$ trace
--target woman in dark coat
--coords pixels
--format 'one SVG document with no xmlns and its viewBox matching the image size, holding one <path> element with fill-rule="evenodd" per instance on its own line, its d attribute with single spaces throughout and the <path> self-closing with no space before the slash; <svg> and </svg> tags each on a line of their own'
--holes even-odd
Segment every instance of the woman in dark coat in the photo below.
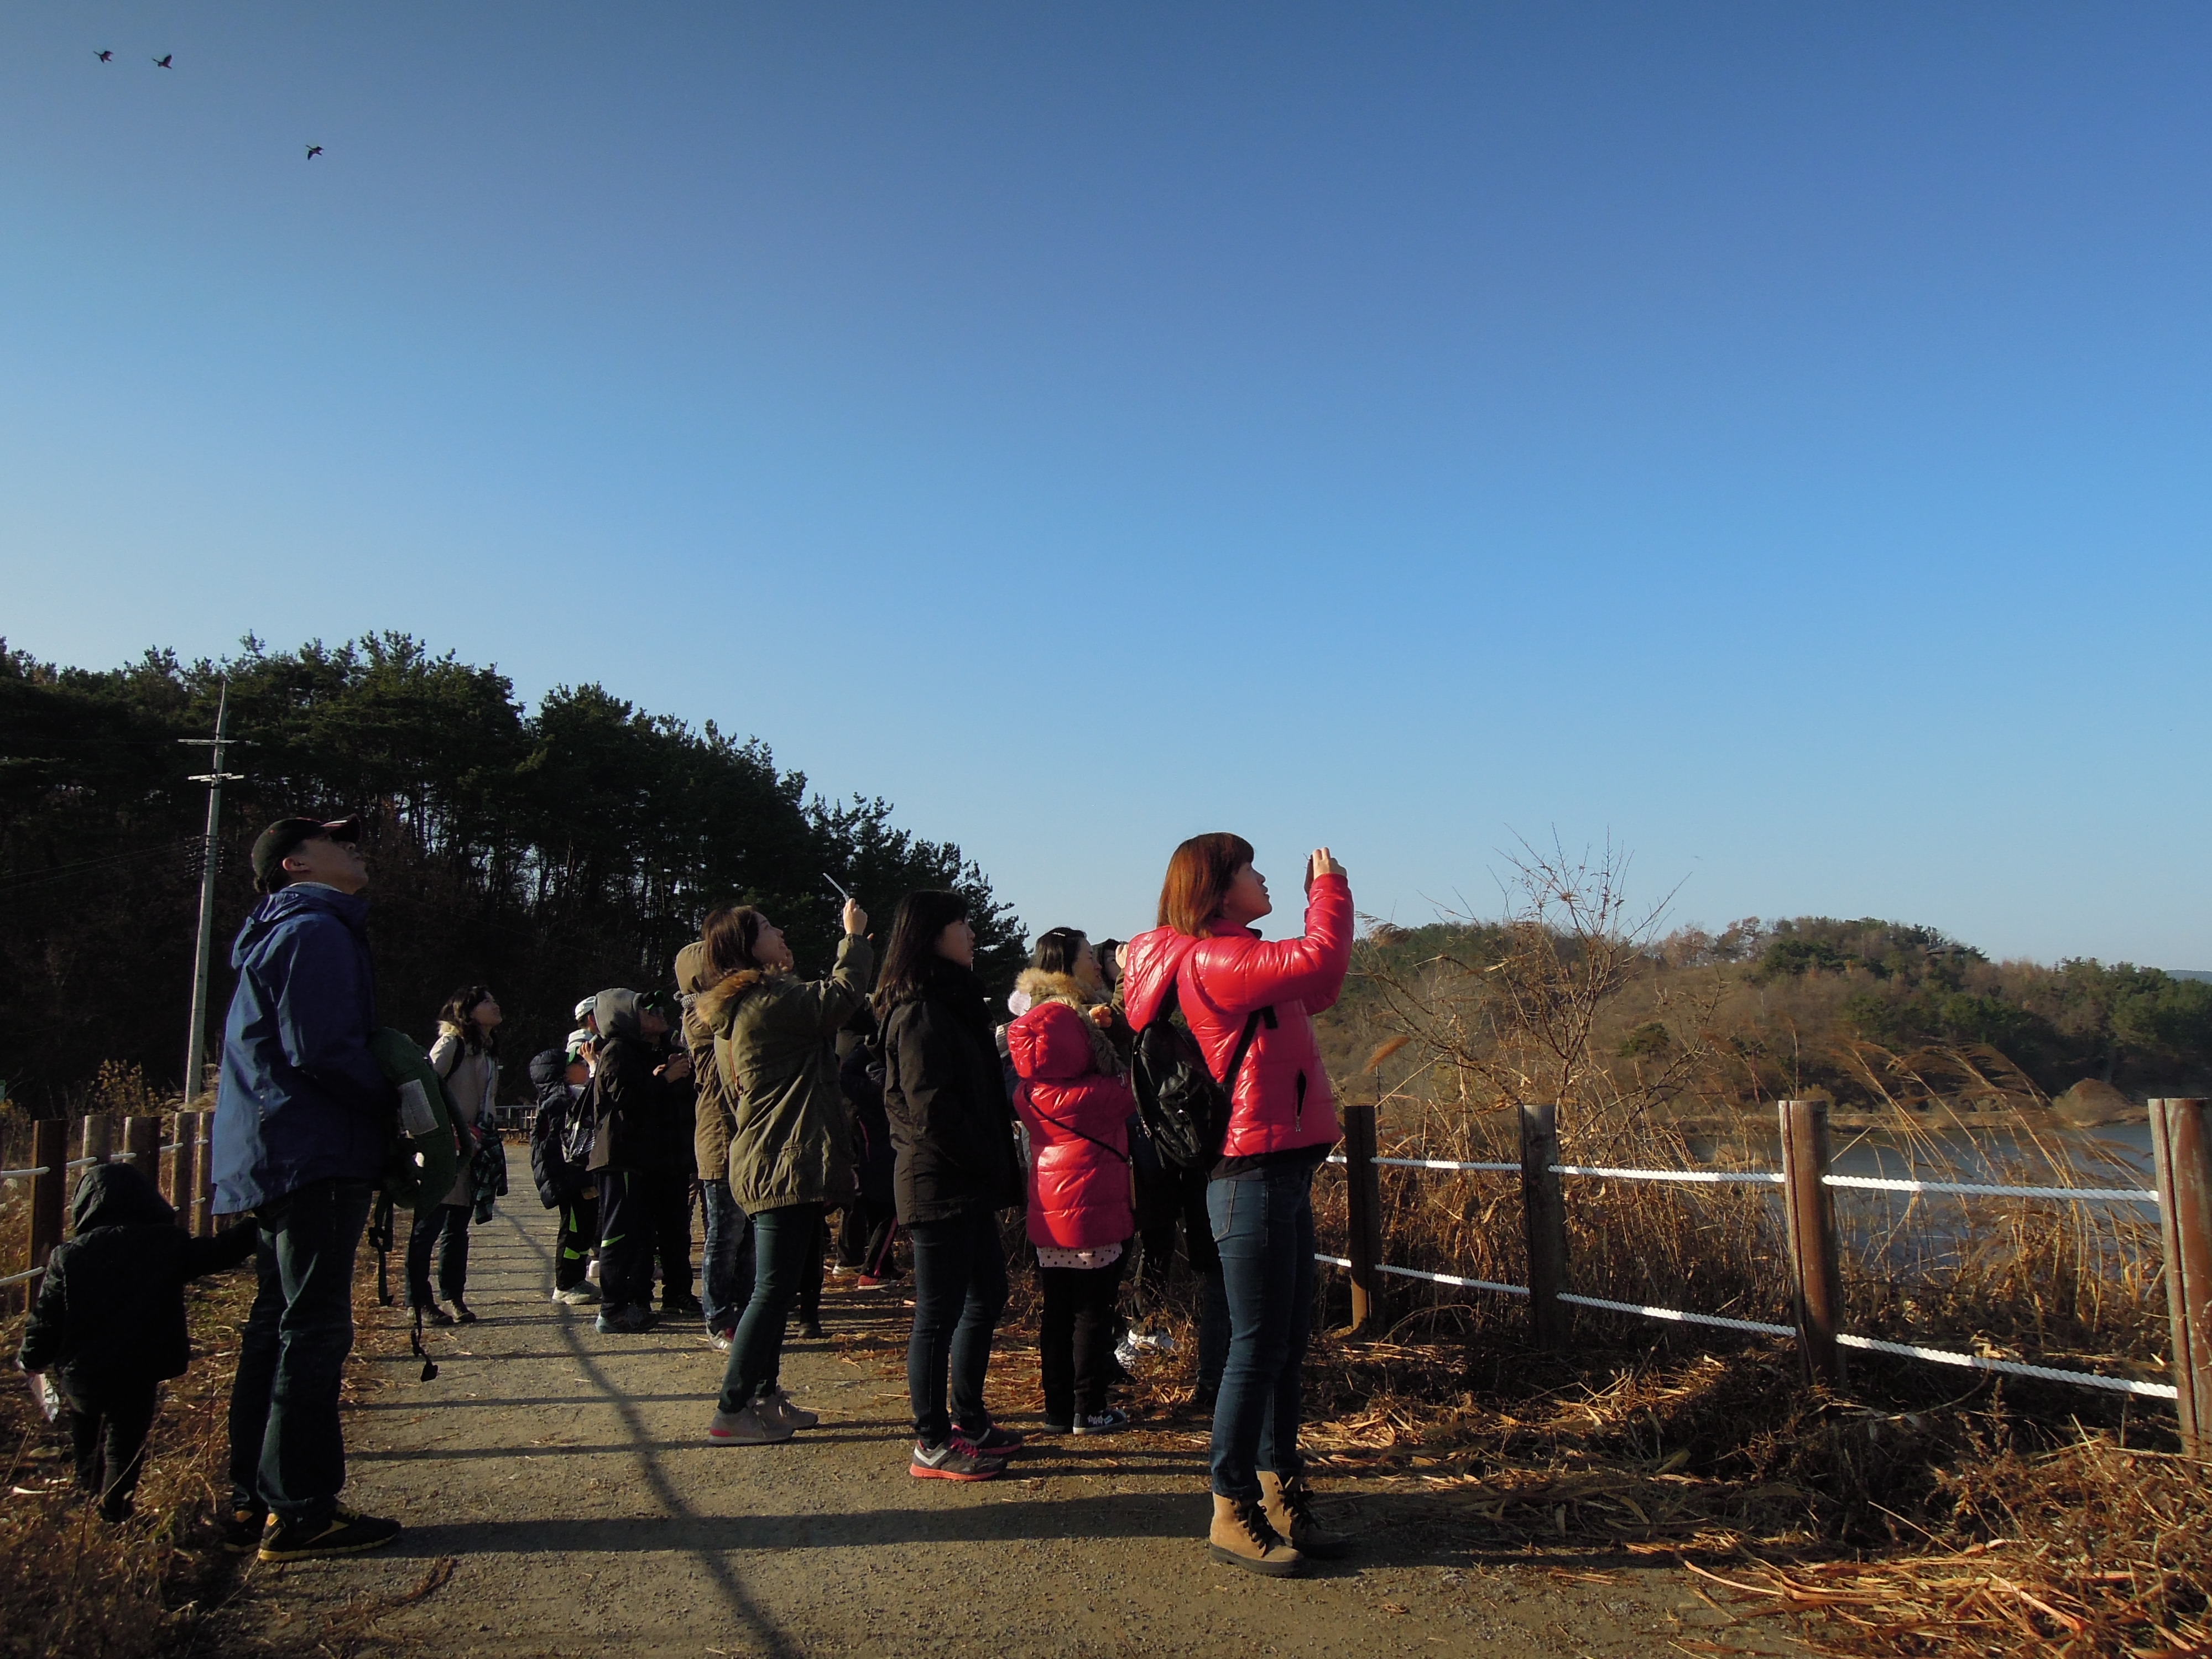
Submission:
<svg viewBox="0 0 2212 1659">
<path fill-rule="evenodd" d="M 915 1477 L 974 1480 L 994 1478 L 1021 1437 L 993 1425 L 982 1398 L 994 1332 L 1006 1300 L 1006 1264 L 996 1212 L 1021 1201 L 1012 1116 L 981 981 L 973 970 L 975 940 L 966 898 L 950 891 L 924 890 L 907 895 L 897 909 L 876 1000 L 884 1054 L 884 1097 L 896 1151 L 894 1191 L 898 1221 L 910 1239 L 915 1268 L 915 1317 L 907 1365 L 916 1442 L 909 1468 Z"/>
</svg>

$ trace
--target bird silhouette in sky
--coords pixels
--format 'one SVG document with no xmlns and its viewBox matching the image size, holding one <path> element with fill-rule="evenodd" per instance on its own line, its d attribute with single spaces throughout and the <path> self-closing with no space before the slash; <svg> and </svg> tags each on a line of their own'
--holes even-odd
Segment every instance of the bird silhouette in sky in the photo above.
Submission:
<svg viewBox="0 0 2212 1659">
<path fill-rule="evenodd" d="M 173 53 L 169 53 L 152 60 L 157 66 L 165 69 L 169 69 L 173 67 Z"/>
<path fill-rule="evenodd" d="M 98 60 L 103 63 L 112 62 L 113 55 L 112 50 L 100 50 L 95 52 Z"/>
<path fill-rule="evenodd" d="M 319 144 L 308 144 L 307 148 L 307 159 L 311 160 L 325 152 L 324 147 Z"/>
</svg>

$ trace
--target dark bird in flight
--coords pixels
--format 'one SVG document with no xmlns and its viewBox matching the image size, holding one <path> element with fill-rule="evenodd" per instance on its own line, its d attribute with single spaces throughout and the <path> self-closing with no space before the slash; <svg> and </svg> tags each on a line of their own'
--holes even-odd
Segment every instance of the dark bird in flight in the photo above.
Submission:
<svg viewBox="0 0 2212 1659">
<path fill-rule="evenodd" d="M 319 144 L 309 144 L 307 148 L 307 159 L 311 160 L 323 153 L 324 147 Z"/>
<path fill-rule="evenodd" d="M 112 62 L 113 53 L 112 50 L 100 50 L 96 52 L 97 59 L 103 63 Z"/>
<path fill-rule="evenodd" d="M 172 68 L 173 53 L 164 55 L 153 60 L 156 66 L 167 69 Z"/>
</svg>

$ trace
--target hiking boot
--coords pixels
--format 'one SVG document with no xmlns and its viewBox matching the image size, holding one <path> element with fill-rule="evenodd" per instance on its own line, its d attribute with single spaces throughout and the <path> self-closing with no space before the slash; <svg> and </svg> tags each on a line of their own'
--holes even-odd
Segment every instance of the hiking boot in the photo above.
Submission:
<svg viewBox="0 0 2212 1659">
<path fill-rule="evenodd" d="M 1078 1415 L 1073 1425 L 1073 1433 L 1077 1436 L 1106 1435 L 1120 1431 L 1127 1426 L 1130 1420 L 1127 1414 L 1116 1408 L 1109 1407 L 1098 1413 Z"/>
<path fill-rule="evenodd" d="M 1261 1471 L 1259 1477 L 1262 1490 L 1262 1505 L 1270 1525 L 1303 1556 L 1322 1559 L 1338 1559 L 1349 1553 L 1350 1540 L 1322 1528 L 1310 1513 L 1310 1491 L 1302 1478 L 1286 1481 L 1273 1471 Z"/>
<path fill-rule="evenodd" d="M 779 1418 L 771 1418 L 757 1405 L 749 1405 L 733 1414 L 717 1410 L 712 1418 L 707 1437 L 709 1444 L 734 1446 L 776 1443 L 791 1439 L 793 1430 Z"/>
<path fill-rule="evenodd" d="M 234 1499 L 230 1510 L 220 1522 L 223 1547 L 230 1553 L 243 1555 L 254 1553 L 258 1548 L 268 1519 L 268 1513 L 264 1506 L 258 1503 L 241 1502 Z"/>
<path fill-rule="evenodd" d="M 453 1322 L 464 1325 L 477 1322 L 478 1316 L 459 1297 L 452 1298 Z"/>
<path fill-rule="evenodd" d="M 338 1505 L 327 1519 L 319 1522 L 287 1522 L 272 1515 L 260 1540 L 258 1553 L 259 1560 L 270 1563 L 356 1554 L 386 1546 L 398 1537 L 403 1527 L 396 1521 L 368 1516 Z"/>
<path fill-rule="evenodd" d="M 1003 1461 L 1019 1451 L 1024 1444 L 1024 1436 L 995 1425 L 988 1425 L 981 1434 L 971 1434 L 961 1430 L 955 1430 L 955 1438 L 965 1443 L 981 1455 Z"/>
<path fill-rule="evenodd" d="M 452 1327 L 455 1322 L 453 1317 L 434 1302 L 423 1306 L 417 1310 L 425 1324 L 441 1327 Z"/>
<path fill-rule="evenodd" d="M 552 1295 L 552 1301 L 557 1304 L 574 1307 L 599 1305 L 602 1299 L 598 1289 L 586 1281 L 563 1289 L 556 1290 Z"/>
<path fill-rule="evenodd" d="M 792 1430 L 808 1429 L 817 1426 L 820 1420 L 818 1413 L 798 1406 L 787 1391 L 779 1385 L 757 1403 L 763 1416 L 781 1423 Z"/>
<path fill-rule="evenodd" d="M 956 1436 L 939 1446 L 931 1447 L 917 1439 L 911 1455 L 909 1474 L 915 1478 L 941 1479 L 959 1481 L 979 1481 L 994 1479 L 1003 1473 L 1006 1464 L 1001 1458 L 982 1456 L 971 1443 Z"/>
<path fill-rule="evenodd" d="M 1261 1503 L 1213 1495 L 1213 1517 L 1209 1536 L 1209 1558 L 1215 1561 L 1231 1564 L 1266 1576 L 1289 1577 L 1303 1575 L 1305 1559 L 1274 1531 Z"/>
</svg>

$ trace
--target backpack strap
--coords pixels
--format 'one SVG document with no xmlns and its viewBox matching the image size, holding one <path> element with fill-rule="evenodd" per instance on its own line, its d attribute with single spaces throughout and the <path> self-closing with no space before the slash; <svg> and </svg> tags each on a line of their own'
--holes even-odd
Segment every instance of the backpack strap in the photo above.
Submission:
<svg viewBox="0 0 2212 1659">
<path fill-rule="evenodd" d="M 1255 1010 L 1247 1018 L 1227 1071 L 1219 1082 L 1233 1104 L 1235 1086 L 1243 1064 L 1262 1023 L 1269 1029 L 1276 1029 L 1279 1024 L 1273 1004 Z M 1180 969 L 1155 1016 L 1155 1021 L 1179 1011 Z"/>
<path fill-rule="evenodd" d="M 1081 1139 L 1100 1147 L 1125 1164 L 1131 1162 L 1129 1154 L 1114 1147 L 1111 1144 L 1073 1127 L 1037 1109 L 1032 1097 L 1031 1109 L 1038 1118 L 1077 1138 Z"/>
</svg>

